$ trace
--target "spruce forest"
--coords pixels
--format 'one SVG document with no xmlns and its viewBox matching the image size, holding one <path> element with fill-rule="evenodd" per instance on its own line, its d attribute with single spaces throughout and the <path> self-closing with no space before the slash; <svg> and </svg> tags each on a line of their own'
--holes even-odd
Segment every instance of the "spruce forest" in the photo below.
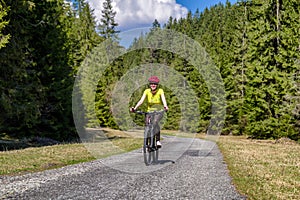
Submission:
<svg viewBox="0 0 300 200">
<path fill-rule="evenodd" d="M 211 118 L 217 117 L 212 112 L 212 101 L 215 97 L 211 95 L 209 86 L 203 74 L 196 70 L 194 66 L 183 57 L 175 53 L 163 49 L 137 48 L 150 40 L 155 30 L 172 30 L 185 35 L 199 43 L 209 55 L 219 72 L 225 89 L 224 97 L 227 104 L 220 105 L 225 107 L 226 112 L 224 124 L 222 124 L 222 134 L 247 135 L 253 138 L 266 139 L 274 139 L 285 137 L 298 141 L 300 140 L 300 0 L 240 0 L 236 4 L 226 3 L 207 8 L 202 12 L 189 13 L 185 18 L 178 19 L 170 17 L 166 24 L 161 24 L 155 19 L 151 31 L 135 39 L 126 52 L 114 60 L 103 73 L 102 78 L 98 80 L 95 95 L 91 97 L 85 97 L 82 90 L 77 91 L 83 103 L 80 117 L 86 127 L 98 126 L 124 130 L 130 128 L 113 116 L 112 100 L 114 86 L 133 68 L 140 65 L 168 66 L 180 74 L 191 88 L 197 100 L 196 104 L 199 109 L 199 118 L 188 120 L 184 123 L 179 123 L 182 118 L 179 92 L 165 85 L 160 85 L 165 91 L 169 109 L 164 129 L 200 132 L 207 132 Z M 76 0 L 74 4 L 63 0 L 0 0 L 0 86 L 1 90 L 0 105 L 0 136 L 16 138 L 33 137 L 46 137 L 61 141 L 67 141 L 78 137 L 75 127 L 72 109 L 72 95 L 78 70 L 89 54 L 106 40 L 111 40 L 121 53 L 124 49 L 118 45 L 118 25 L 114 20 L 116 12 L 111 12 L 111 0 L 106 1 L 103 16 L 109 17 L 97 23 L 92 8 L 83 0 Z M 129 113 L 129 108 L 136 104 L 147 85 L 145 84 L 126 97 L 130 99 L 128 105 L 123 105 L 124 112 Z M 127 114 L 131 119 L 122 119 L 142 124 L 142 116 Z M 190 103 L 184 109 L 188 112 L 195 112 L 195 103 Z M 95 108 L 96 118 L 89 114 Z M 94 104 L 84 103 L 92 100 Z"/>
</svg>

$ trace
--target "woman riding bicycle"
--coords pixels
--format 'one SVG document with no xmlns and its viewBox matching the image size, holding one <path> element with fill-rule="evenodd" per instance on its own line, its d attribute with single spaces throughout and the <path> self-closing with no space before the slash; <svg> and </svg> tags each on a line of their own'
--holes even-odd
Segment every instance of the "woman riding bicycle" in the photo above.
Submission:
<svg viewBox="0 0 300 200">
<path fill-rule="evenodd" d="M 147 99 L 147 112 L 162 110 L 163 109 L 167 111 L 168 109 L 167 103 L 165 97 L 163 89 L 157 87 L 160 81 L 158 77 L 156 76 L 152 76 L 148 79 L 149 83 L 149 88 L 145 90 L 141 98 L 137 104 L 136 105 L 136 106 L 131 108 L 130 111 L 133 112 L 141 105 L 142 105 L 145 99 Z M 160 128 L 158 124 L 162 117 L 162 115 L 155 115 L 154 119 L 154 123 L 156 128 L 157 140 L 157 146 L 161 148 L 160 137 Z M 148 124 L 149 118 L 150 117 L 146 115 L 145 120 L 146 127 Z"/>
</svg>

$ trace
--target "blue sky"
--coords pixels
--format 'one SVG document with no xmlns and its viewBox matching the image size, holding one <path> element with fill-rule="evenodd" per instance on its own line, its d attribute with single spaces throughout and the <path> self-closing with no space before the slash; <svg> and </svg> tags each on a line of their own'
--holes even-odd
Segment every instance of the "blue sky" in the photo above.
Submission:
<svg viewBox="0 0 300 200">
<path fill-rule="evenodd" d="M 116 12 L 115 20 L 119 25 L 117 29 L 121 31 L 120 38 L 121 36 L 121 44 L 128 46 L 127 44 L 131 42 L 133 39 L 141 34 L 141 32 L 146 33 L 152 25 L 153 21 L 157 19 L 161 25 L 164 25 L 168 20 L 170 16 L 178 19 L 182 17 L 185 17 L 189 10 L 194 13 L 198 7 L 201 12 L 206 8 L 217 4 L 221 2 L 221 3 L 225 4 L 227 0 L 113 0 L 112 6 Z M 97 20 L 100 21 L 102 14 L 101 12 L 104 0 L 86 0 L 94 10 L 94 14 Z M 232 3 L 236 3 L 238 0 L 228 0 Z"/>
<path fill-rule="evenodd" d="M 210 8 L 208 7 L 218 4 L 220 2 L 222 2 L 224 5 L 226 2 L 226 0 L 176 0 L 177 3 L 182 5 L 186 7 L 194 13 L 195 12 L 197 8 L 201 11 L 203 11 L 206 7 Z M 233 4 L 237 2 L 237 0 L 229 0 L 229 2 Z"/>
</svg>

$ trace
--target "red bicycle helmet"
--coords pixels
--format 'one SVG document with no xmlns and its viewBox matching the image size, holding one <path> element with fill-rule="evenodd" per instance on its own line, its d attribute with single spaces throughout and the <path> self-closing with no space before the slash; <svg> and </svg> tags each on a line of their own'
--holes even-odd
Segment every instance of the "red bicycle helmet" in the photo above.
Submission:
<svg viewBox="0 0 300 200">
<path fill-rule="evenodd" d="M 160 81 L 158 77 L 156 76 L 152 76 L 148 79 L 149 83 L 151 83 L 158 84 Z"/>
</svg>

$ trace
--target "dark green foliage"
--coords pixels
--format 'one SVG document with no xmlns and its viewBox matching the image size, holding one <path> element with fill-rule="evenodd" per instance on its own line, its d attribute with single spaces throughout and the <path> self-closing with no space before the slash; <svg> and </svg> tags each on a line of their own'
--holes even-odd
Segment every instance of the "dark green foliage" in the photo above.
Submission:
<svg viewBox="0 0 300 200">
<path fill-rule="evenodd" d="M 106 70 L 104 78 L 100 80 L 97 88 L 96 99 L 97 115 L 101 126 L 110 126 L 115 127 L 116 124 L 127 127 L 119 118 L 113 119 L 111 103 L 113 90 L 115 86 L 131 69 L 141 65 L 149 64 L 153 66 L 165 65 L 177 71 L 186 80 L 176 83 L 181 87 L 185 85 L 190 86 L 197 97 L 198 110 L 191 104 L 182 105 L 180 97 L 182 91 L 162 85 L 165 89 L 170 110 L 165 128 L 171 129 L 190 130 L 196 130 L 200 132 L 215 131 L 223 124 L 217 124 L 225 113 L 217 108 L 226 107 L 226 121 L 222 133 L 238 135 L 247 134 L 257 138 L 270 138 L 289 137 L 293 139 L 299 139 L 299 45 L 299 1 L 278 1 L 266 1 L 241 1 L 233 5 L 228 2 L 214 6 L 201 13 L 198 11 L 193 14 L 189 12 L 186 18 L 176 19 L 171 18 L 162 28 L 156 19 L 151 32 L 136 39 L 131 47 L 132 51 L 115 60 Z M 206 76 L 214 71 L 213 66 L 198 70 L 189 62 L 198 56 L 190 55 L 195 47 L 186 45 L 184 37 L 177 41 L 180 49 L 176 52 L 186 56 L 184 58 L 165 50 L 158 49 L 154 47 L 169 44 L 158 34 L 160 29 L 171 29 L 183 33 L 201 44 L 214 62 L 222 77 Z M 144 88 L 142 83 L 133 93 L 127 93 L 131 98 L 127 109 L 138 101 Z M 185 119 L 180 125 L 178 120 L 182 117 L 183 113 L 200 112 L 200 118 L 197 123 L 190 119 Z M 227 93 L 222 95 L 222 83 L 216 80 L 221 78 Z M 136 122 L 142 123 L 141 116 L 133 116 Z M 154 73 L 158 73 L 164 66 L 160 66 Z M 222 96 L 226 97 L 226 106 L 222 100 Z M 129 81 L 129 85 L 135 88 L 134 83 Z M 148 46 L 144 49 L 145 41 Z"/>
<path fill-rule="evenodd" d="M 299 33 L 299 21 L 300 17 L 299 12 L 300 1 L 265 1 L 241 1 L 234 5 L 227 2 L 225 6 L 220 4 L 205 10 L 198 19 L 199 12 L 195 14 L 194 19 L 189 15 L 184 19 L 178 21 L 170 19 L 166 27 L 181 31 L 196 39 L 204 46 L 219 68 L 221 72 L 226 89 L 227 97 L 227 112 L 226 123 L 222 133 L 227 134 L 248 134 L 256 138 L 273 138 L 288 137 L 294 139 L 299 139 L 299 89 L 297 89 L 299 81 L 298 77 L 299 73 Z M 197 32 L 193 33 L 196 30 L 188 27 L 197 27 Z M 206 101 L 202 97 L 201 102 Z"/>
<path fill-rule="evenodd" d="M 73 77 L 76 66 L 73 64 L 81 61 L 76 56 L 82 57 L 87 52 L 82 52 L 76 51 L 85 45 L 88 46 L 87 40 L 89 36 L 84 35 L 77 31 L 73 25 L 75 21 L 75 14 L 67 4 L 63 0 L 41 1 L 32 1 L 20 0 L 14 1 L 6 0 L 5 2 L 11 9 L 7 17 L 10 23 L 5 28 L 3 32 L 12 36 L 10 41 L 5 48 L 0 49 L 1 91 L 1 107 L 0 132 L 4 132 L 13 137 L 34 137 L 36 136 L 53 138 L 59 140 L 70 140 L 77 137 L 75 130 L 72 114 L 72 93 L 74 77 Z M 71 37 L 75 31 L 80 38 Z M 89 17 L 88 11 L 83 14 Z M 85 38 L 84 42 L 77 43 Z M 73 48 L 77 48 L 75 53 Z M 87 47 L 85 51 L 89 50 Z"/>
<path fill-rule="evenodd" d="M 196 40 L 205 48 L 220 70 L 226 90 L 227 108 L 226 123 L 222 133 L 227 134 L 247 134 L 257 138 L 270 138 L 289 137 L 295 139 L 299 137 L 299 113 L 297 109 L 299 104 L 299 92 L 296 88 L 295 74 L 299 73 L 299 29 L 299 2 L 295 1 L 288 2 L 276 1 L 242 1 L 232 6 L 228 1 L 225 5 L 219 4 L 208 9 L 202 13 L 196 12 L 193 16 L 190 12 L 186 18 L 178 19 L 170 18 L 168 22 L 164 27 L 181 32 Z M 211 115 L 210 110 L 210 100 L 215 98 L 208 91 L 203 80 L 199 79 L 199 74 L 193 72 L 193 67 L 188 65 L 187 62 L 167 52 L 149 49 L 140 56 L 142 62 L 154 63 L 159 62 L 170 66 L 187 78 L 199 98 L 199 104 L 201 116 L 201 127 L 199 131 L 206 131 Z M 135 41 L 133 47 L 144 39 L 140 38 Z M 174 103 L 171 96 L 169 105 Z M 150 32 L 146 37 L 152 37 Z M 159 24 L 155 20 L 154 25 Z"/>
<path fill-rule="evenodd" d="M 62 5 L 63 1 L 42 2 L 16 1 L 6 1 L 7 5 L 13 8 L 9 14 L 10 23 L 4 31 L 12 35 L 11 42 L 4 48 L 0 52 L 1 59 L 2 83 L 3 90 L 1 101 L 1 105 L 3 112 L 1 123 L 1 131 L 6 132 L 18 137 L 23 136 L 31 136 L 35 135 L 51 137 L 54 131 L 56 139 L 68 139 L 67 134 L 71 134 L 72 121 L 71 117 L 70 100 L 72 81 L 69 75 L 71 69 L 68 65 L 68 53 L 65 48 L 66 32 L 66 27 L 64 27 L 66 16 Z"/>
<path fill-rule="evenodd" d="M 271 138 L 288 137 L 295 138 L 295 134 L 299 136 L 295 129 L 295 120 L 292 115 L 292 107 L 286 105 L 286 98 L 294 94 L 291 79 L 299 69 L 295 62 L 299 57 L 299 49 L 297 56 L 296 50 L 299 45 L 299 32 L 295 32 L 293 26 L 299 26 L 296 22 L 299 18 L 299 5 L 291 9 L 286 1 L 259 1 L 265 9 L 261 9 L 261 6 L 256 6 L 257 1 L 253 1 L 254 5 L 250 7 L 249 28 L 248 32 L 249 44 L 247 55 L 247 61 L 246 65 L 247 69 L 246 100 L 247 107 L 246 108 L 248 122 L 246 126 L 246 133 L 258 138 Z M 284 13 L 293 13 L 288 15 Z"/>
<path fill-rule="evenodd" d="M 221 133 L 238 135 L 245 134 L 255 138 L 273 138 L 288 137 L 296 140 L 300 140 L 300 96 L 299 92 L 300 82 L 300 4 L 299 0 L 284 1 L 280 0 L 242 0 L 233 5 L 228 2 L 207 8 L 202 12 L 188 13 L 185 18 L 177 19 L 170 17 L 168 22 L 162 27 L 156 19 L 150 32 L 134 40 L 128 52 L 122 55 L 123 49 L 119 46 L 116 28 L 118 24 L 114 21 L 115 13 L 109 0 L 104 1 L 103 17 L 98 27 L 90 7 L 84 0 L 76 0 L 73 10 L 61 0 L 40 1 L 36 0 L 0 0 L 0 86 L 1 90 L 0 107 L 0 133 L 6 133 L 11 136 L 45 136 L 63 140 L 76 136 L 73 123 L 71 97 L 74 79 L 81 69 L 80 76 L 74 95 L 78 95 L 76 101 L 81 102 L 76 109 L 76 114 L 83 127 L 103 126 L 128 130 L 131 126 L 128 122 L 143 124 L 142 116 L 128 114 L 129 107 L 137 103 L 145 88 L 148 76 L 153 74 L 160 75 L 163 81 L 168 77 L 163 74 L 174 73 L 174 78 L 169 78 L 168 82 L 162 82 L 161 87 L 164 89 L 170 110 L 163 128 L 190 131 L 217 133 L 218 127 L 224 126 Z M 169 29 L 182 33 L 189 37 L 176 38 L 176 41 L 167 41 L 163 31 Z M 201 62 L 204 50 L 213 62 L 209 64 Z M 204 48 L 198 50 L 194 44 L 186 42 L 190 39 L 196 41 Z M 186 116 L 186 113 L 199 113 L 199 118 Z M 109 45 L 104 51 L 99 44 L 105 42 Z M 95 74 L 101 72 L 101 76 L 89 77 L 89 74 Z M 100 37 L 96 31 L 97 27 L 104 38 Z M 220 120 L 226 115 L 225 124 Z M 215 75 L 216 69 L 222 76 Z M 220 108 L 226 107 L 226 114 Z M 193 55 L 193 51 L 199 51 L 198 54 Z M 129 90 L 123 94 L 121 89 Z M 177 75 L 184 78 L 177 80 Z"/>
</svg>

